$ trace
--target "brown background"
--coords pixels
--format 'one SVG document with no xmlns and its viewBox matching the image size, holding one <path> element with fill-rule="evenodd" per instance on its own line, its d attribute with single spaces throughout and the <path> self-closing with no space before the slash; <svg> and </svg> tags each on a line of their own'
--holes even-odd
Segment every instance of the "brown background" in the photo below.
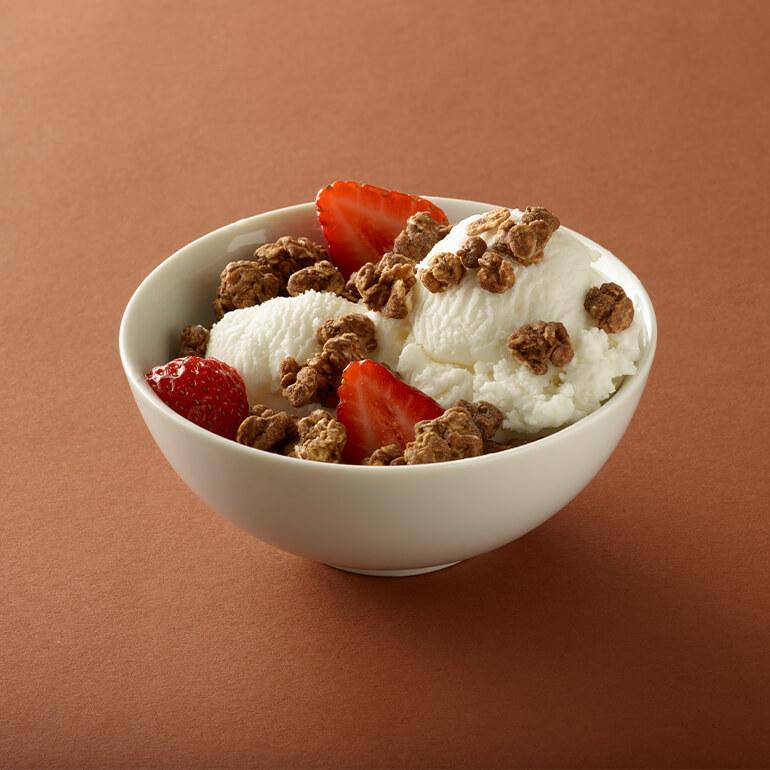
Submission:
<svg viewBox="0 0 770 770">
<path fill-rule="evenodd" d="M 770 762 L 770 523 L 768 519 L 768 178 L 770 2 L 525 3 L 397 2 L 0 2 L 0 263 L 2 270 L 0 506 L 0 765 L 60 767 L 433 766 L 767 766 Z M 311 198 L 319 185 L 336 178 L 359 179 L 407 190 L 510 204 L 547 203 L 563 221 L 608 245 L 643 278 L 658 309 L 661 343 L 648 390 L 625 440 L 590 487 L 549 523 L 503 549 L 435 575 L 401 581 L 355 577 L 279 552 L 236 530 L 193 497 L 160 457 L 131 402 L 115 349 L 121 309 L 142 277 L 169 253 L 198 235 L 243 216 Z"/>
</svg>

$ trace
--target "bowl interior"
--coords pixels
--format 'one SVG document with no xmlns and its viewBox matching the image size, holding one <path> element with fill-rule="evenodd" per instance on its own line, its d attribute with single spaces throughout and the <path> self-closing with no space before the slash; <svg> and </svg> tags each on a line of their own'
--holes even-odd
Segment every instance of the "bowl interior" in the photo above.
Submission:
<svg viewBox="0 0 770 770">
<path fill-rule="evenodd" d="M 249 258 L 257 246 L 286 234 L 306 236 L 322 242 L 323 237 L 317 222 L 314 203 L 310 202 L 265 213 L 238 221 L 207 234 L 180 249 L 151 272 L 138 288 L 126 308 L 120 330 L 120 353 L 127 376 L 144 391 L 144 372 L 175 357 L 180 331 L 185 325 L 200 323 L 210 327 L 214 320 L 212 304 L 221 270 L 228 261 Z M 633 300 L 643 327 L 643 349 L 637 372 L 645 374 L 651 363 L 656 341 L 656 325 L 653 307 L 641 282 L 633 272 L 607 250 L 579 233 L 574 234 L 602 254 L 594 266 L 606 279 L 619 283 Z M 495 208 L 492 204 L 447 198 L 431 197 L 446 213 L 451 223 L 470 215 Z"/>
</svg>

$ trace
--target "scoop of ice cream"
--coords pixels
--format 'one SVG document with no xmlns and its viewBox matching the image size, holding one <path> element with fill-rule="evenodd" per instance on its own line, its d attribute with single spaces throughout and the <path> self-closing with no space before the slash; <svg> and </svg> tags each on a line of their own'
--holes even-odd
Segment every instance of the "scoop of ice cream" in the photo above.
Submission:
<svg viewBox="0 0 770 770">
<path fill-rule="evenodd" d="M 398 370 L 407 381 L 430 395 L 446 408 L 459 399 L 491 401 L 504 412 L 504 430 L 519 433 L 534 433 L 568 424 L 593 411 L 612 393 L 623 375 L 633 373 L 638 359 L 640 326 L 636 323 L 623 332 L 609 335 L 597 328 L 583 306 L 587 290 L 606 281 L 592 269 L 592 263 L 600 254 L 561 227 L 549 239 L 542 262 L 528 266 L 515 265 L 515 286 L 499 295 L 480 288 L 475 271 L 468 271 L 460 283 L 440 293 L 430 293 L 419 280 L 414 290 L 410 333 L 398 363 Z M 563 370 L 550 365 L 547 374 L 539 375 L 512 357 L 505 344 L 509 336 L 521 326 L 539 321 L 560 321 L 568 329 L 575 356 Z M 459 222 L 441 242 L 437 243 L 419 267 L 424 267 L 435 253 L 458 251 L 468 237 L 466 227 L 480 216 L 476 215 Z M 497 237 L 492 230 L 481 235 L 490 246 Z M 512 219 L 519 221 L 522 213 L 512 209 Z"/>
<path fill-rule="evenodd" d="M 332 293 L 309 291 L 295 297 L 277 297 L 255 306 L 228 312 L 211 330 L 206 356 L 221 360 L 235 367 L 244 379 L 250 404 L 261 403 L 276 409 L 286 409 L 286 401 L 282 398 L 278 373 L 281 360 L 290 355 L 302 363 L 321 349 L 314 334 L 325 320 L 337 319 L 349 313 L 365 314 L 375 322 L 378 346 L 372 357 L 395 368 L 408 330 L 406 322 L 383 318 L 379 313 L 368 312 L 364 305 L 351 302 Z"/>
<path fill-rule="evenodd" d="M 586 327 L 586 314 L 583 308 L 583 297 L 592 284 L 591 261 L 597 256 L 585 245 L 560 227 L 546 245 L 544 260 L 528 267 L 516 265 L 514 269 L 516 281 L 511 290 L 498 294 L 481 289 L 475 271 L 468 271 L 460 283 L 441 293 L 431 293 L 420 281 L 415 288 L 411 315 L 413 340 L 424 347 L 427 354 L 436 361 L 472 367 L 479 361 L 491 362 L 500 360 L 506 354 L 506 339 L 516 329 L 535 320 L 559 320 L 569 329 Z M 456 252 L 467 239 L 466 227 L 479 216 L 472 216 L 458 223 L 443 240 L 436 244 L 417 269 L 422 269 L 436 252 Z M 497 238 L 488 231 L 481 236 L 490 246 Z"/>
</svg>

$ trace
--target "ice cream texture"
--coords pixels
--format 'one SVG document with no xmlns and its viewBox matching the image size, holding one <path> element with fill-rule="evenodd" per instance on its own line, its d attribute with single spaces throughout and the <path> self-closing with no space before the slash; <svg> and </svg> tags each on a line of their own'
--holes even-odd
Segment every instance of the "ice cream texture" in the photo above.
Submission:
<svg viewBox="0 0 770 770">
<path fill-rule="evenodd" d="M 535 434 L 568 425 L 593 411 L 616 390 L 624 375 L 634 374 L 640 354 L 641 325 L 635 321 L 627 330 L 609 335 L 598 328 L 583 306 L 587 290 L 606 281 L 592 266 L 600 254 L 565 228 L 558 228 L 547 243 L 542 261 L 530 266 L 515 265 L 515 286 L 500 295 L 481 289 L 474 271 L 468 271 L 459 283 L 440 293 L 432 293 L 418 280 L 411 293 L 411 311 L 404 320 L 391 320 L 334 294 L 311 291 L 296 297 L 278 297 L 253 307 L 228 312 L 212 329 L 207 355 L 232 364 L 244 377 L 250 401 L 286 409 L 277 375 L 280 362 L 286 355 L 304 361 L 320 349 L 314 332 L 326 319 L 335 319 L 349 313 L 366 313 L 376 324 L 378 347 L 372 357 L 395 369 L 409 383 L 448 407 L 460 399 L 490 401 L 504 413 L 503 429 L 510 434 Z M 568 329 L 575 355 L 563 369 L 550 365 L 547 373 L 539 376 L 511 356 L 505 341 L 520 326 L 538 321 L 560 321 Z M 435 253 L 456 252 L 468 237 L 466 227 L 481 216 L 476 214 L 456 224 L 418 266 L 418 274 Z M 498 236 L 494 230 L 481 235 L 490 246 Z M 512 218 L 519 222 L 522 212 L 512 208 Z"/>
<path fill-rule="evenodd" d="M 388 319 L 375 312 L 368 312 L 365 307 L 331 293 L 311 290 L 295 297 L 277 297 L 256 306 L 229 311 L 211 330 L 206 357 L 219 359 L 236 368 L 244 379 L 250 404 L 260 403 L 272 408 L 284 409 L 288 406 L 281 394 L 279 368 L 282 359 L 290 355 L 301 363 L 322 349 L 315 336 L 316 330 L 327 320 L 339 318 L 350 313 L 361 313 L 370 317 L 375 324 L 378 347 L 371 356 L 376 360 L 395 368 L 408 333 L 408 326 L 405 321 Z"/>
</svg>

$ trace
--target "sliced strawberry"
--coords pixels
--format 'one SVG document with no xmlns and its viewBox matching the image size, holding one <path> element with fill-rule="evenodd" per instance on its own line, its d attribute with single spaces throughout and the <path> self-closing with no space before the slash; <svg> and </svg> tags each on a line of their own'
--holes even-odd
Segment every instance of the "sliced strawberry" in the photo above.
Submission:
<svg viewBox="0 0 770 770">
<path fill-rule="evenodd" d="M 175 359 L 146 373 L 144 378 L 161 400 L 183 417 L 208 430 L 234 440 L 240 423 L 248 416 L 249 408 L 244 381 L 236 369 L 229 365 L 216 359 L 188 356 Z"/>
<path fill-rule="evenodd" d="M 434 204 L 423 198 L 370 185 L 349 181 L 336 181 L 318 191 L 316 202 L 319 221 L 329 246 L 332 261 L 347 276 L 367 262 L 376 262 L 385 252 L 390 250 L 395 239 L 404 227 L 407 219 L 417 211 L 427 211 L 438 222 L 445 225 L 448 221 L 444 212 Z"/>
<path fill-rule="evenodd" d="M 344 370 L 342 384 L 338 389 L 339 401 L 336 418 L 344 424 L 347 432 L 347 441 L 342 458 L 344 462 L 357 464 L 379 447 L 395 442 L 403 447 L 414 438 L 414 426 L 418 421 L 438 417 L 445 411 L 438 403 L 421 391 L 406 384 L 385 367 L 371 360 L 351 362 Z"/>
</svg>

